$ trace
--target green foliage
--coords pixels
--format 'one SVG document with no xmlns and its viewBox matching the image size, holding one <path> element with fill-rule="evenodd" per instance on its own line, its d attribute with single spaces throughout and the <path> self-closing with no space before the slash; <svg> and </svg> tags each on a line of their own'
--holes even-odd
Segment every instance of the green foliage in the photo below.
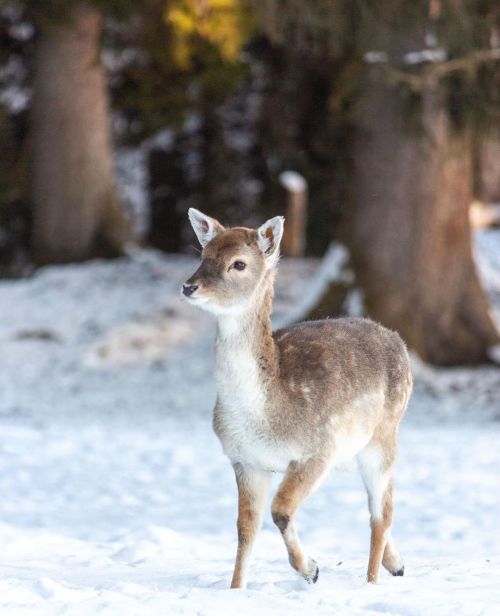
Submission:
<svg viewBox="0 0 500 616">
<path fill-rule="evenodd" d="M 203 94 L 209 98 L 224 96 L 234 85 L 245 69 L 245 64 L 241 57 L 243 48 L 255 30 L 255 21 L 253 13 L 242 0 L 170 0 L 166 3 L 164 18 L 169 34 L 169 51 L 174 70 L 178 73 L 193 75 L 203 90 Z"/>
<path fill-rule="evenodd" d="M 118 41 L 111 36 L 106 39 L 106 45 L 113 48 L 128 46 L 137 50 L 136 59 L 121 71 L 121 77 L 113 89 L 113 99 L 116 106 L 138 126 L 134 138 L 139 140 L 170 124 L 181 122 L 187 112 L 201 109 L 208 104 L 214 104 L 229 93 L 246 73 L 247 65 L 242 58 L 242 49 L 254 31 L 255 21 L 252 12 L 242 0 L 208 0 L 202 2 L 191 0 L 157 1 L 147 13 L 141 15 L 139 28 L 134 20 L 130 30 L 133 34 L 128 39 Z M 120 29 L 127 32 L 127 21 L 123 20 Z"/>
</svg>

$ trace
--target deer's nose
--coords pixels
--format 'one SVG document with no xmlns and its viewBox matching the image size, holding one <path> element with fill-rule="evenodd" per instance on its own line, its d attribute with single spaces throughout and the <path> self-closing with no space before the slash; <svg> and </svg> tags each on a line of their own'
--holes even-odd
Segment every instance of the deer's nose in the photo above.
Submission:
<svg viewBox="0 0 500 616">
<path fill-rule="evenodd" d="M 184 284 L 183 287 L 183 294 L 188 297 L 192 295 L 198 288 L 198 285 L 193 285 L 195 284 L 188 285 Z"/>
</svg>

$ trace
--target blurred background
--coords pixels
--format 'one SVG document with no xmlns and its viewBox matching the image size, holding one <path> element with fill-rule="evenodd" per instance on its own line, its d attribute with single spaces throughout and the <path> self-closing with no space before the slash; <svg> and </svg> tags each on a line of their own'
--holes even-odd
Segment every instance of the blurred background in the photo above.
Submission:
<svg viewBox="0 0 500 616">
<path fill-rule="evenodd" d="M 195 614 L 199 616 L 261 614 L 497 614 L 500 601 L 500 476 L 500 336 L 500 3 L 493 0 L 0 0 L 0 561 L 0 609 L 7 614 Z M 236 492 L 232 470 L 210 428 L 215 395 L 213 371 L 213 319 L 180 300 L 180 285 L 196 270 L 200 249 L 186 217 L 192 206 L 228 225 L 258 226 L 275 214 L 286 216 L 273 316 L 275 326 L 326 316 L 367 315 L 398 331 L 410 347 L 416 387 L 402 428 L 395 480 L 395 536 L 406 561 L 407 576 L 364 585 L 369 525 L 364 491 L 357 478 L 334 472 L 299 512 L 300 535 L 322 570 L 313 593 L 292 576 L 278 532 L 266 515 L 247 594 L 226 593 L 236 548 Z"/>
<path fill-rule="evenodd" d="M 343 314 L 352 288 L 362 292 L 362 310 L 398 331 L 426 362 L 442 365 L 475 364 L 492 360 L 489 348 L 499 340 L 472 261 L 470 215 L 475 226 L 500 225 L 500 7 L 494 0 L 369 1 L 119 0 L 22 2 L 2 1 L 0 16 L 0 274 L 11 277 L 28 275 L 36 266 L 124 255 L 134 244 L 195 255 L 186 213 L 193 206 L 231 225 L 255 225 L 271 215 L 284 214 L 288 221 L 283 253 L 295 257 L 323 255 L 333 240 L 341 243 L 349 251 L 345 266 L 350 272 L 321 295 L 310 316 Z"/>
</svg>

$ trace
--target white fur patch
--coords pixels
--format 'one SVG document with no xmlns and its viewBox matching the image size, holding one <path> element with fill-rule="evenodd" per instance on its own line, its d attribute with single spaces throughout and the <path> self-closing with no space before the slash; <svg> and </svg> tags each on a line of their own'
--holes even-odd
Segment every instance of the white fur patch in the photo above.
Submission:
<svg viewBox="0 0 500 616">
<path fill-rule="evenodd" d="M 330 416 L 330 429 L 335 436 L 334 441 L 334 468 L 345 470 L 355 470 L 357 465 L 355 458 L 366 446 L 372 437 L 374 428 L 377 422 L 377 409 L 383 410 L 384 396 L 382 390 L 373 392 L 365 392 L 353 401 L 351 411 L 360 419 L 353 425 L 345 426 L 342 418 L 335 415 Z"/>
<path fill-rule="evenodd" d="M 357 457 L 359 469 L 369 496 L 369 506 L 371 515 L 375 519 L 382 519 L 383 513 L 383 499 L 390 477 L 389 473 L 383 469 L 383 464 L 382 453 L 378 447 L 370 447 L 363 450 Z"/>
<path fill-rule="evenodd" d="M 360 451 L 364 448 L 371 438 L 372 434 L 370 430 L 360 427 L 356 432 L 344 430 L 340 428 L 335 431 L 334 448 L 334 466 L 337 468 L 352 468 L 352 461 Z"/>
</svg>

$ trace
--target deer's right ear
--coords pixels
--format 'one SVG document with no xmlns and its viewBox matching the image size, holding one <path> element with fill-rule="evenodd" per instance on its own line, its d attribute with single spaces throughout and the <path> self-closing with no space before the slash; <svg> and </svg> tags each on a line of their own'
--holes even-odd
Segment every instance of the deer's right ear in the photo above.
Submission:
<svg viewBox="0 0 500 616">
<path fill-rule="evenodd" d="M 257 242 L 260 249 L 270 266 L 276 265 L 279 259 L 279 247 L 284 229 L 284 217 L 280 216 L 277 216 L 265 222 L 262 226 L 257 229 Z"/>
<path fill-rule="evenodd" d="M 215 236 L 224 231 L 224 227 L 216 220 L 206 215 L 194 208 L 190 208 L 188 211 L 188 216 L 194 231 L 202 247 L 205 247 Z"/>
</svg>

